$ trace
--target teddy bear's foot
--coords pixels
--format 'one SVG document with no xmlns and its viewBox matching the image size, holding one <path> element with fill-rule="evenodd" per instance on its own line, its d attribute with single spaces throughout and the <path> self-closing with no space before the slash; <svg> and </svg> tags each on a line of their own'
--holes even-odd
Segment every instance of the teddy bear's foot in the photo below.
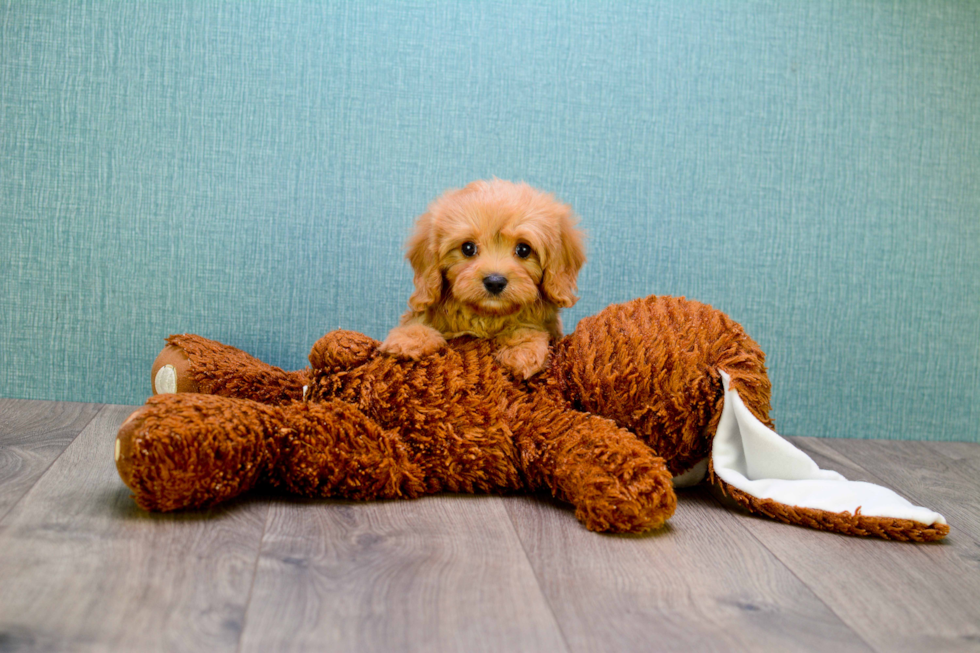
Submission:
<svg viewBox="0 0 980 653">
<path fill-rule="evenodd" d="M 151 384 L 152 394 L 196 393 L 200 391 L 199 386 L 191 373 L 191 362 L 184 349 L 175 344 L 168 343 L 156 358 L 151 369 Z"/>
<path fill-rule="evenodd" d="M 286 371 L 265 363 L 234 347 L 191 334 L 168 336 L 164 349 L 160 352 L 151 369 L 152 390 L 154 395 L 197 393 L 252 400 L 265 404 L 281 405 L 304 398 L 305 386 L 309 383 L 307 370 Z"/>
<path fill-rule="evenodd" d="M 525 472 L 533 487 L 545 486 L 551 489 L 555 497 L 570 503 L 576 508 L 576 516 L 589 530 L 601 532 L 638 533 L 661 528 L 676 510 L 676 497 L 672 485 L 672 477 L 663 459 L 631 433 L 602 418 L 569 410 L 555 413 L 542 411 L 542 421 L 531 424 L 527 435 L 536 442 L 525 447 L 536 453 L 528 457 Z"/>
<path fill-rule="evenodd" d="M 625 533 L 640 533 L 660 529 L 676 510 L 676 496 L 671 485 L 671 476 L 662 459 L 652 456 L 651 460 L 630 466 L 629 482 L 617 486 L 593 477 L 594 487 L 583 487 L 581 495 L 577 497 L 576 516 L 589 530 L 600 532 Z"/>
<path fill-rule="evenodd" d="M 164 511 L 209 506 L 229 499 L 253 487 L 267 468 L 271 457 L 268 446 L 280 420 L 278 409 L 248 401 L 200 394 L 165 394 L 152 398 L 128 418 L 120 427 L 115 444 L 115 461 L 120 478 L 133 492 L 136 503 L 145 510 Z"/>
<path fill-rule="evenodd" d="M 147 410 L 145 406 L 136 410 L 124 421 L 119 430 L 115 444 L 114 458 L 120 478 L 127 487 L 132 490 L 134 486 L 133 472 L 134 452 L 134 437 L 138 431 L 141 420 L 141 414 Z"/>
</svg>

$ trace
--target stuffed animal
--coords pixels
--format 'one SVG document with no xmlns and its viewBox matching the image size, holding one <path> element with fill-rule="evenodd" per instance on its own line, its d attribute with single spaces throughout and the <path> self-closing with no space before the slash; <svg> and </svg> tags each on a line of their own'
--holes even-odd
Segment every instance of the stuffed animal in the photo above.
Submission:
<svg viewBox="0 0 980 653">
<path fill-rule="evenodd" d="M 152 369 L 155 395 L 121 426 L 116 443 L 116 464 L 121 477 L 143 509 L 161 511 L 212 506 L 264 483 L 304 496 L 361 499 L 413 498 L 437 492 L 496 493 L 544 492 L 574 507 L 577 518 L 591 531 L 638 532 L 659 528 L 676 509 L 674 486 L 695 483 L 706 477 L 744 508 L 785 522 L 849 534 L 919 541 L 942 539 L 949 529 L 941 515 L 913 505 L 884 487 L 847 481 L 837 473 L 820 469 L 809 457 L 772 431 L 769 413 L 770 386 L 762 351 L 734 320 L 706 305 L 685 299 L 655 296 L 615 305 L 580 321 L 575 331 L 552 345 L 548 368 L 528 380 L 519 380 L 495 361 L 493 341 L 458 337 L 446 348 L 419 361 L 400 360 L 378 352 L 378 341 L 351 331 L 335 331 L 321 338 L 312 349 L 309 369 L 286 373 L 234 348 L 193 335 L 171 336 Z"/>
</svg>

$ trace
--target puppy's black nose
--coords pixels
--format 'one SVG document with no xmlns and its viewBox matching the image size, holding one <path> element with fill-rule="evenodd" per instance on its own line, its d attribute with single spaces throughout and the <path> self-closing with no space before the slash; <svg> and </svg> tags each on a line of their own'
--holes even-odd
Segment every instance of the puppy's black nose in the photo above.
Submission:
<svg viewBox="0 0 980 653">
<path fill-rule="evenodd" d="M 505 276 L 498 274 L 491 274 L 483 278 L 483 285 L 490 294 L 497 295 L 503 291 L 507 285 L 508 281 Z"/>
</svg>

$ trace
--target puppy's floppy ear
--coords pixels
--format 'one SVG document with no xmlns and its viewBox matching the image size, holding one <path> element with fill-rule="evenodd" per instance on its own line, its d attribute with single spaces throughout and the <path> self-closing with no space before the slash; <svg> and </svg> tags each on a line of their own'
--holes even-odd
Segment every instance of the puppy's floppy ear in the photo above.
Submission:
<svg viewBox="0 0 980 653">
<path fill-rule="evenodd" d="M 559 205 L 562 210 L 557 217 L 560 241 L 555 251 L 550 251 L 545 267 L 542 286 L 545 297 L 559 307 L 566 308 L 575 304 L 579 298 L 575 295 L 577 289 L 577 274 L 586 260 L 584 244 L 585 233 L 575 228 L 576 220 L 569 207 L 565 205 Z"/>
<path fill-rule="evenodd" d="M 417 221 L 415 229 L 406 244 L 406 256 L 413 268 L 415 289 L 408 301 L 410 309 L 419 313 L 440 300 L 442 289 L 442 274 L 438 265 L 439 261 L 439 255 L 432 226 L 432 216 L 428 213 L 424 213 Z"/>
</svg>

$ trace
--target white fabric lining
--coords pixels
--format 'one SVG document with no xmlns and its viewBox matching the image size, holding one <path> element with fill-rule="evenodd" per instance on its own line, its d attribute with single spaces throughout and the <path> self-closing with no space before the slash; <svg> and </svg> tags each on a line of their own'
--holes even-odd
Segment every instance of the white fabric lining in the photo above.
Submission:
<svg viewBox="0 0 980 653">
<path fill-rule="evenodd" d="M 947 524 L 943 516 L 927 508 L 916 506 L 889 489 L 866 482 L 849 481 L 837 472 L 822 469 L 805 453 L 764 425 L 748 409 L 736 391 L 730 389 L 730 375 L 719 369 L 724 385 L 724 406 L 712 447 L 712 460 L 715 473 L 724 481 L 739 490 L 759 499 L 770 499 L 782 504 L 837 513 L 856 513 L 859 508 L 862 516 L 904 519 L 927 525 Z"/>
<path fill-rule="evenodd" d="M 158 371 L 154 379 L 154 390 L 156 394 L 171 394 L 177 392 L 177 381 L 175 367 L 169 364 L 161 367 Z"/>
<path fill-rule="evenodd" d="M 707 476 L 708 462 L 708 458 L 707 457 L 695 463 L 692 467 L 681 473 L 672 477 L 672 484 L 674 488 L 684 488 L 693 486 L 701 482 Z"/>
</svg>

